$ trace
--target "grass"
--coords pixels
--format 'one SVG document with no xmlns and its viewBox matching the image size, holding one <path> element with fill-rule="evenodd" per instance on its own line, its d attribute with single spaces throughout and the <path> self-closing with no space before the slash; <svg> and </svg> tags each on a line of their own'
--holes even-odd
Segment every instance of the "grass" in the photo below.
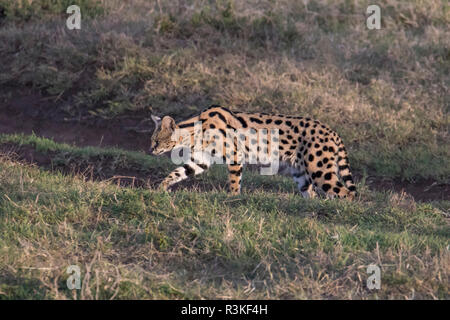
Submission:
<svg viewBox="0 0 450 320">
<path fill-rule="evenodd" d="M 95 0 L 42 0 L 38 1 L 26 0 L 16 0 L 12 1 L 4 0 L 0 0 L 0 18 L 6 19 L 9 22 L 22 23 L 32 21 L 38 21 L 44 19 L 48 19 L 55 15 L 63 17 L 66 13 L 67 8 L 71 5 L 78 5 L 83 12 L 83 14 L 89 17 L 94 17 L 104 15 L 104 9 L 101 4 L 101 1 Z"/>
<path fill-rule="evenodd" d="M 85 122 L 126 117 L 149 118 L 150 114 L 169 115 L 181 120 L 215 102 L 234 110 L 257 111 L 311 116 L 328 124 L 342 136 L 349 152 L 352 171 L 359 175 L 414 181 L 427 179 L 450 184 L 450 92 L 450 10 L 447 1 L 379 0 L 382 13 L 382 30 L 368 30 L 365 25 L 367 1 L 328 0 L 300 1 L 288 0 L 274 1 L 150 1 L 82 0 L 69 2 L 81 6 L 82 30 L 67 30 L 65 25 L 67 1 L 0 1 L 0 105 L 7 105 L 30 92 L 44 98 L 51 114 Z M 42 159 L 40 167 L 30 166 L 11 154 L 1 155 L 0 166 L 0 298 L 9 299 L 149 299 L 258 298 L 289 299 L 380 299 L 449 299 L 449 201 L 416 202 L 404 193 L 370 191 L 362 180 L 358 186 L 362 196 L 353 203 L 331 200 L 305 200 L 294 194 L 293 182 L 284 177 L 263 177 L 246 170 L 243 195 L 231 198 L 225 191 L 226 172 L 219 166 L 170 195 L 156 189 L 156 185 L 173 166 L 167 159 L 153 158 L 138 152 L 60 144 L 34 136 L 0 134 L 0 148 L 25 151 Z M 70 292 L 65 285 L 67 267 L 72 264 L 82 267 L 82 290 Z M 382 289 L 370 292 L 365 285 L 369 263 L 381 266 Z M 137 176 L 141 181 L 135 185 L 116 176 Z"/>
<path fill-rule="evenodd" d="M 84 159 L 88 161 L 97 158 L 112 158 L 115 162 L 129 164 L 132 166 L 138 166 L 143 170 L 154 170 L 159 167 L 170 166 L 170 161 L 159 158 L 149 157 L 142 153 L 138 152 L 126 151 L 115 148 L 82 147 L 77 147 L 73 145 L 63 144 L 57 143 L 50 139 L 42 138 L 35 135 L 11 134 L 0 134 L 0 144 L 10 144 L 19 146 L 28 145 L 30 146 L 38 152 L 52 155 L 54 161 L 57 157 L 66 158 L 61 160 L 66 164 L 72 158 L 81 161 Z"/>
<path fill-rule="evenodd" d="M 6 299 L 28 298 L 57 299 L 211 299 L 222 298 L 253 299 L 257 298 L 290 299 L 320 298 L 363 299 L 386 298 L 449 299 L 449 262 L 448 242 L 450 231 L 448 216 L 449 202 L 418 203 L 404 194 L 372 192 L 360 184 L 361 197 L 353 203 L 336 200 L 306 200 L 292 193 L 291 182 L 282 176 L 274 179 L 246 171 L 243 195 L 231 198 L 224 190 L 193 192 L 189 189 L 167 194 L 156 189 L 122 187 L 109 180 L 93 181 L 82 175 L 67 175 L 55 170 L 26 165 L 5 155 L 0 161 L 0 229 L 2 236 L 0 243 L 0 297 Z M 85 158 L 95 167 L 105 166 L 98 155 L 122 158 L 122 167 L 142 166 L 143 170 L 153 170 L 166 160 L 156 161 L 139 153 L 116 149 L 82 148 L 60 144 L 33 136 L 1 135 L 0 144 L 26 145 L 58 159 L 58 154 L 66 154 L 66 159 Z M 366 268 L 371 263 L 382 267 L 381 290 L 371 291 L 366 288 Z M 67 290 L 67 267 L 74 264 L 82 269 L 82 290 Z M 219 167 L 201 179 L 217 186 L 225 171 Z"/>
</svg>

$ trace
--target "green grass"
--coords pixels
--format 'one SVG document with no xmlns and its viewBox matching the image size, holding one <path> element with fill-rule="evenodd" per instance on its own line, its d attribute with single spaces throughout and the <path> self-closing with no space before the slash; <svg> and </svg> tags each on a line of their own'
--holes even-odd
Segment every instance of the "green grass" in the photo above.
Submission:
<svg viewBox="0 0 450 320">
<path fill-rule="evenodd" d="M 57 143 L 50 139 L 42 138 L 35 135 L 11 134 L 0 134 L 0 147 L 5 146 L 4 152 L 13 159 L 17 159 L 15 153 L 23 146 L 30 148 L 38 155 L 42 155 L 52 161 L 47 165 L 47 169 L 56 170 L 63 173 L 83 173 L 87 175 L 93 174 L 95 178 L 106 179 L 116 176 L 121 176 L 119 172 L 128 172 L 132 175 L 139 175 L 142 181 L 149 177 L 148 185 L 154 187 L 176 167 L 167 157 L 150 157 L 140 152 L 127 151 L 115 148 L 80 147 Z M 243 172 L 247 187 L 251 190 L 260 188 L 278 190 L 282 192 L 293 192 L 296 188 L 294 183 L 289 179 L 279 176 L 266 177 L 257 174 L 253 171 Z M 190 188 L 206 188 L 200 183 L 206 184 L 210 190 L 226 190 L 225 184 L 227 180 L 226 171 L 222 166 L 213 166 L 205 175 L 207 179 L 195 177 L 191 179 L 195 182 Z"/>
<path fill-rule="evenodd" d="M 130 299 L 271 298 L 275 299 L 336 298 L 368 299 L 385 298 L 449 299 L 448 249 L 450 233 L 448 215 L 450 202 L 417 203 L 411 198 L 401 194 L 372 192 L 360 184 L 361 196 L 356 202 L 316 199 L 304 199 L 292 192 L 291 183 L 284 177 L 261 177 L 253 172 L 246 172 L 243 195 L 231 197 L 223 190 L 193 192 L 188 188 L 172 193 L 161 192 L 156 189 L 119 187 L 110 181 L 91 181 L 84 176 L 63 174 L 50 168 L 45 169 L 22 164 L 9 156 L 0 159 L 0 284 L 0 297 L 6 299 L 28 298 L 61 299 Z M 88 159 L 93 166 L 103 166 L 102 156 L 122 157 L 124 167 L 142 166 L 144 173 L 170 167 L 168 161 L 117 149 L 81 148 L 60 144 L 33 136 L 1 135 L 0 145 L 30 146 L 43 154 L 63 155 Z M 366 288 L 366 267 L 370 264 L 381 265 L 382 285 L 379 291 L 371 291 Z M 72 264 L 80 266 L 83 278 L 81 291 L 69 291 L 65 284 L 67 279 L 66 268 Z M 198 179 L 216 185 L 223 183 L 224 169 L 220 167 Z"/>
<path fill-rule="evenodd" d="M 89 159 L 101 157 L 113 157 L 118 162 L 127 163 L 131 165 L 137 165 L 143 169 L 149 170 L 150 168 L 154 170 L 156 167 L 164 165 L 169 165 L 171 161 L 159 158 L 149 157 L 140 152 L 126 151 L 116 148 L 83 147 L 79 147 L 72 145 L 57 143 L 50 139 L 42 138 L 35 135 L 13 134 L 0 134 L 0 144 L 10 144 L 19 146 L 28 145 L 33 147 L 38 152 L 62 156 L 75 157 Z"/>
</svg>

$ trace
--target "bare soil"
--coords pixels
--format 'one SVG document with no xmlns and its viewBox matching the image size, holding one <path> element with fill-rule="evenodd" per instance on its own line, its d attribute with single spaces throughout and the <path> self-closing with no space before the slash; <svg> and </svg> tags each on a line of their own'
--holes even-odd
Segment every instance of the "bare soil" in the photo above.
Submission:
<svg viewBox="0 0 450 320">
<path fill-rule="evenodd" d="M 88 118 L 69 118 L 58 110 L 46 99 L 36 94 L 28 94 L 23 96 L 12 99 L 7 103 L 0 106 L 0 133 L 6 133 L 10 134 L 17 133 L 31 134 L 33 133 L 39 136 L 52 139 L 57 142 L 71 144 L 79 146 L 112 146 L 121 148 L 126 150 L 145 151 L 149 148 L 150 132 L 140 132 L 153 130 L 152 122 L 150 121 L 143 123 L 141 118 L 130 116 L 112 120 L 108 119 Z"/>
<path fill-rule="evenodd" d="M 146 152 L 149 146 L 150 133 L 153 129 L 151 121 L 143 122 L 141 118 L 134 116 L 126 116 L 111 120 L 92 118 L 68 118 L 55 108 L 51 102 L 36 94 L 27 94 L 13 99 L 0 106 L 0 133 L 14 134 L 13 133 L 35 134 L 39 136 L 52 139 L 57 142 L 79 146 L 116 147 L 127 150 Z M 418 181 L 414 183 L 394 179 L 385 179 L 378 177 L 368 177 L 366 182 L 372 189 L 382 191 L 392 190 L 409 194 L 417 201 L 450 200 L 450 184 L 442 184 L 430 179 Z M 102 171 L 95 170 L 95 161 L 90 165 L 71 163 L 69 167 L 57 169 L 67 173 L 81 173 L 94 179 L 112 179 L 121 185 L 148 187 L 155 187 L 163 178 L 159 172 L 144 173 L 138 168 L 132 168 L 125 170 L 107 171 L 104 165 Z M 48 169 L 55 169 L 51 153 L 41 153 L 28 146 L 14 146 L 4 143 L 0 148 L 0 153 L 14 154 L 17 159 Z M 206 186 L 196 183 L 195 188 L 211 190 L 211 186 Z M 356 181 L 360 176 L 355 173 Z"/>
</svg>

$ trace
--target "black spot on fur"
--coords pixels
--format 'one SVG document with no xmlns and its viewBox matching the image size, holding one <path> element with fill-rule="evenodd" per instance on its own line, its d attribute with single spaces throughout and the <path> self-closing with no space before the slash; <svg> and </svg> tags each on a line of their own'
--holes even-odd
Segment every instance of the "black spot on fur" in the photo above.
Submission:
<svg viewBox="0 0 450 320">
<path fill-rule="evenodd" d="M 244 119 L 241 117 L 239 116 L 235 118 L 237 118 L 237 119 L 241 124 L 243 128 L 247 128 L 248 126 Z"/>
<path fill-rule="evenodd" d="M 183 167 L 185 170 L 187 176 L 190 176 L 194 174 L 195 172 L 195 170 L 187 164 L 184 164 Z"/>
<path fill-rule="evenodd" d="M 190 122 L 192 123 L 187 123 L 178 125 L 179 128 L 185 128 L 194 126 L 194 122 Z"/>
<path fill-rule="evenodd" d="M 237 176 L 241 175 L 242 171 L 242 168 L 241 168 L 237 170 L 229 170 L 229 173 L 233 175 L 237 175 Z"/>
<path fill-rule="evenodd" d="M 352 176 L 350 175 L 345 175 L 347 176 L 343 176 L 342 178 L 344 182 L 348 181 L 352 181 Z"/>
<path fill-rule="evenodd" d="M 251 117 L 250 116 L 250 121 L 253 122 L 260 124 L 264 123 L 263 122 L 263 121 L 257 118 Z"/>
<path fill-rule="evenodd" d="M 210 112 L 209 115 L 211 117 L 213 117 L 217 115 L 223 122 L 226 122 L 226 119 L 221 113 L 213 111 L 214 112 Z"/>
</svg>

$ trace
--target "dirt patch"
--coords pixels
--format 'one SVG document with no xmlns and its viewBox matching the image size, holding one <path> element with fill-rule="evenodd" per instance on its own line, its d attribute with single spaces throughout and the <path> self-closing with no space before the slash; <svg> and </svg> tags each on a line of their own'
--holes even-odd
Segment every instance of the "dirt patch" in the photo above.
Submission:
<svg viewBox="0 0 450 320">
<path fill-rule="evenodd" d="M 376 177 L 369 177 L 366 181 L 367 185 L 372 189 L 380 191 L 392 190 L 399 193 L 404 192 L 413 196 L 416 201 L 424 201 L 422 202 L 437 200 L 450 200 L 450 184 L 439 183 L 431 179 L 427 179 L 412 183 L 405 182 L 400 180 L 384 179 Z"/>
<path fill-rule="evenodd" d="M 14 133 L 35 134 L 42 137 L 48 138 L 60 143 L 66 143 L 78 146 L 111 146 L 134 151 L 146 151 L 149 146 L 149 140 L 150 134 L 153 129 L 151 121 L 143 122 L 141 118 L 131 117 L 122 117 L 114 120 L 94 119 L 73 119 L 69 120 L 46 99 L 38 95 L 32 93 L 11 100 L 6 105 L 0 106 L 0 133 Z M 51 153 L 44 154 L 37 151 L 30 146 L 15 146 L 7 145 L 0 145 L 0 152 L 13 154 L 19 159 L 51 170 L 55 169 L 70 174 L 81 174 L 91 179 L 100 180 L 113 180 L 124 186 L 156 187 L 164 177 L 161 170 L 143 171 L 140 167 L 116 168 L 108 165 L 108 158 L 97 161 L 91 158 L 90 163 L 72 161 L 62 164 L 53 162 L 55 155 Z M 413 196 L 416 201 L 450 200 L 450 184 L 441 184 L 429 179 L 413 183 L 397 180 L 389 180 L 376 177 L 369 177 L 366 181 L 371 189 L 382 191 L 391 190 L 398 192 L 403 191 Z M 198 190 L 222 189 L 226 186 L 212 186 L 199 180 L 191 179 L 173 187 L 177 189 L 187 187 Z"/>
<path fill-rule="evenodd" d="M 151 131 L 153 130 L 153 125 L 151 121 L 144 121 L 140 118 L 126 117 L 119 119 L 112 120 L 96 119 L 67 119 L 67 116 L 58 111 L 44 98 L 35 94 L 31 94 L 13 99 L 5 105 L 0 106 L 0 133 L 6 133 L 10 134 L 17 133 L 32 134 L 51 139 L 57 142 L 72 144 L 79 146 L 94 146 L 101 147 L 107 146 L 118 147 L 127 150 L 145 151 L 149 148 Z"/>
</svg>

